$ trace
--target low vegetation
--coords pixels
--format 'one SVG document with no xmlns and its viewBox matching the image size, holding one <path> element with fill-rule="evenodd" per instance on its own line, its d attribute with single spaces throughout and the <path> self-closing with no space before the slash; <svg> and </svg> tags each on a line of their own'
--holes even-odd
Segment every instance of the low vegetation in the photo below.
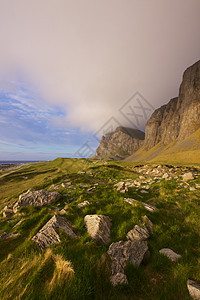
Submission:
<svg viewBox="0 0 200 300">
<path fill-rule="evenodd" d="M 130 187 L 126 194 L 119 193 L 114 185 L 120 181 L 134 181 L 142 175 L 135 172 L 134 163 L 110 161 L 96 161 L 88 159 L 59 159 L 47 163 L 43 162 L 24 166 L 7 175 L 5 171 L 0 179 L 0 211 L 7 205 L 11 205 L 17 200 L 19 195 L 31 188 L 58 191 L 62 196 L 59 201 L 47 207 L 21 207 L 17 213 L 7 218 L 0 216 L 0 235 L 4 232 L 17 232 L 21 234 L 11 239 L 0 239 L 0 299 L 117 299 L 154 300 L 158 299 L 167 300 L 186 300 L 190 298 L 187 288 L 187 279 L 193 279 L 200 282 L 200 245 L 199 241 L 200 225 L 200 207 L 199 202 L 200 188 L 196 188 L 200 181 L 200 175 L 184 184 L 181 176 L 169 179 L 162 178 L 154 181 L 146 193 L 141 193 L 142 187 Z M 129 264 L 125 270 L 128 280 L 128 285 L 120 285 L 113 287 L 110 282 L 110 259 L 107 253 L 110 243 L 126 239 L 126 233 L 136 225 L 142 225 L 142 218 L 145 214 L 154 223 L 154 232 L 148 240 L 150 259 L 138 267 Z M 66 235 L 61 229 L 59 232 L 61 243 L 53 245 L 42 252 L 38 249 L 32 238 L 53 215 L 62 213 L 63 216 L 73 224 L 73 230 L 79 236 L 74 240 Z M 105 246 L 93 241 L 86 231 L 84 216 L 88 214 L 102 214 L 108 216 L 112 219 L 111 235 L 111 242 Z M 158 252 L 162 248 L 169 248 L 183 256 L 175 264 Z M 154 212 L 147 211 L 142 205 L 133 206 L 124 201 L 124 197 L 131 198 L 153 205 L 159 209 Z M 90 205 L 78 209 L 78 204 L 84 201 L 89 201 Z M 145 178 L 153 178 L 156 176 L 149 173 Z M 69 186 L 61 184 L 71 182 Z M 91 191 L 87 191 L 91 187 L 96 187 Z"/>
</svg>

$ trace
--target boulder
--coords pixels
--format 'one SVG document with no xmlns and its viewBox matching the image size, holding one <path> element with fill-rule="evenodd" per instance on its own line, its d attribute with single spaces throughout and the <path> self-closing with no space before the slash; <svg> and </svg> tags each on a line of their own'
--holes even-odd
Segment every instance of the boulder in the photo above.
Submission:
<svg viewBox="0 0 200 300">
<path fill-rule="evenodd" d="M 95 215 L 86 215 L 84 219 L 84 221 L 86 224 L 87 231 L 93 240 L 106 244 L 109 242 L 110 242 L 110 234 L 111 220 L 108 216 L 93 214 Z"/>
<path fill-rule="evenodd" d="M 147 229 L 145 229 L 137 225 L 135 225 L 133 229 L 128 232 L 126 236 L 128 238 L 126 239 L 133 240 L 141 240 L 139 241 L 145 240 L 149 237 L 149 233 L 148 233 Z"/>
<path fill-rule="evenodd" d="M 35 190 L 31 188 L 27 192 L 22 194 L 19 196 L 19 200 L 14 204 L 13 209 L 14 212 L 18 212 L 17 211 L 20 207 L 25 206 L 31 205 L 35 207 L 40 207 L 44 206 L 49 205 L 56 202 L 60 199 L 61 196 L 62 195 L 57 192 L 52 192 L 44 190 Z"/>
<path fill-rule="evenodd" d="M 194 177 L 192 173 L 193 172 L 188 172 L 182 175 L 183 180 L 185 180 L 185 181 L 194 179 Z"/>
<path fill-rule="evenodd" d="M 200 300 L 200 284 L 197 283 L 197 282 L 190 280 L 187 281 L 187 286 L 189 293 L 192 298 L 196 300 Z"/>
<path fill-rule="evenodd" d="M 145 255 L 148 250 L 147 242 L 145 241 L 133 240 L 134 241 L 128 240 L 130 241 L 121 241 L 114 243 L 111 244 L 107 252 L 111 259 L 111 277 L 110 279 L 112 284 L 115 285 L 123 283 L 127 283 L 127 280 L 126 275 L 122 276 L 123 273 L 124 275 L 124 270 L 127 264 L 127 263 L 131 263 L 134 265 L 139 266 L 141 263 Z"/>
<path fill-rule="evenodd" d="M 181 259 L 181 255 L 180 255 L 176 253 L 172 250 L 168 248 L 164 248 L 160 250 L 159 249 L 159 253 L 164 255 L 168 257 L 172 262 L 176 262 L 180 257 Z"/>
<path fill-rule="evenodd" d="M 32 239 L 38 246 L 40 250 L 42 250 L 46 247 L 47 247 L 56 243 L 60 243 L 60 238 L 58 232 L 60 229 L 64 231 L 67 235 L 74 239 L 78 236 L 73 232 L 71 223 L 65 219 L 65 218 L 58 215 L 54 215 L 40 230 Z"/>
</svg>

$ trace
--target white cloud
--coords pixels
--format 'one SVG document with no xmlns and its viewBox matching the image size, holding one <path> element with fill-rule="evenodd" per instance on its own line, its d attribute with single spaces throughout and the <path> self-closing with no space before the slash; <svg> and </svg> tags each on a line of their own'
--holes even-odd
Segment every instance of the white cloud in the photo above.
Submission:
<svg viewBox="0 0 200 300">
<path fill-rule="evenodd" d="M 8 1 L 0 1 L 0 38 L 1 45 L 0 60 L 0 71 L 2 78 L 6 77 L 12 79 L 18 76 L 25 76 L 41 93 L 48 103 L 62 106 L 63 112 L 67 111 L 67 118 L 60 123 L 66 122 L 66 125 L 78 126 L 83 130 L 97 130 L 114 113 L 122 123 L 126 123 L 117 111 L 130 96 L 137 91 L 141 92 L 148 101 L 155 107 L 159 106 L 178 94 L 178 89 L 184 69 L 199 59 L 200 47 L 199 36 L 200 20 L 199 16 L 200 6 L 200 0 L 125 0 L 83 0 L 38 0 L 32 1 L 22 0 Z"/>
</svg>

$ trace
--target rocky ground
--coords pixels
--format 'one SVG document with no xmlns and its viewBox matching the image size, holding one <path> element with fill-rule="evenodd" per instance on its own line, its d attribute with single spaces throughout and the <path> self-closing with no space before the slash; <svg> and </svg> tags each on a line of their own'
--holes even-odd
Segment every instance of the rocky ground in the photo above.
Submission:
<svg viewBox="0 0 200 300">
<path fill-rule="evenodd" d="M 0 179 L 0 298 L 5 299 L 161 299 L 200 299 L 200 261 L 199 257 L 200 251 L 199 235 L 200 223 L 199 219 L 200 211 L 199 203 L 200 189 L 200 170 L 196 167 L 160 165 L 135 165 L 131 163 L 82 159 L 58 159 L 49 163 L 41 163 L 18 170 Z"/>
</svg>

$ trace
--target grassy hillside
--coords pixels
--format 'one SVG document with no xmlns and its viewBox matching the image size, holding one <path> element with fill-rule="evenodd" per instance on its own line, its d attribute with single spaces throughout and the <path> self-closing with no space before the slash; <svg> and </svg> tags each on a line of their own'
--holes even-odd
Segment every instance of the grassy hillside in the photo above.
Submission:
<svg viewBox="0 0 200 300">
<path fill-rule="evenodd" d="M 166 300 L 190 300 L 186 284 L 188 278 L 200 281 L 200 245 L 199 241 L 200 223 L 200 208 L 199 204 L 200 188 L 190 192 L 190 188 L 200 183 L 200 175 L 190 182 L 192 183 L 181 185 L 181 178 L 173 178 L 169 180 L 162 179 L 154 182 L 146 194 L 141 192 L 142 186 L 138 189 L 133 187 L 124 195 L 117 191 L 113 184 L 122 180 L 133 182 L 136 179 L 141 181 L 138 174 L 133 169 L 135 163 L 107 161 L 97 161 L 85 159 L 64 159 L 60 158 L 48 163 L 38 163 L 25 166 L 7 175 L 0 178 L 0 208 L 15 202 L 20 194 L 32 187 L 36 189 L 56 190 L 62 194 L 61 200 L 49 207 L 37 208 L 29 207 L 21 208 L 18 213 L 8 218 L 0 217 L 0 232 L 19 232 L 19 236 L 10 239 L 0 240 L 0 299 L 131 299 L 140 300 L 144 299 L 153 300 L 159 299 Z M 102 245 L 92 241 L 86 230 L 83 219 L 86 214 L 101 214 L 109 216 L 112 220 L 111 235 L 111 243 L 126 239 L 127 232 L 137 224 L 141 225 L 142 216 L 147 215 L 154 225 L 154 232 L 148 240 L 150 256 L 148 261 L 138 267 L 128 265 L 126 269 L 129 284 L 115 287 L 110 284 L 110 260 L 107 253 L 110 244 Z M 73 230 L 78 235 L 78 239 L 73 240 L 60 231 L 61 243 L 53 246 L 41 253 L 31 239 L 48 220 L 55 214 L 59 214 L 64 207 L 66 211 L 65 216 L 74 226 Z M 142 205 L 133 206 L 123 201 L 124 197 L 130 197 L 156 206 L 159 210 L 153 213 L 146 210 Z M 183 256 L 176 264 L 159 254 L 159 249 L 168 247 Z M 86 200 L 92 204 L 81 209 L 77 208 L 77 204 Z M 72 182 L 71 186 L 63 188 L 61 182 Z M 92 193 L 87 192 L 88 188 L 93 186 L 98 184 Z M 18 226 L 13 228 L 20 220 L 21 222 Z M 151 173 L 147 178 L 152 178 Z"/>
<path fill-rule="evenodd" d="M 200 165 L 200 128 L 188 137 L 181 142 L 175 141 L 166 146 L 159 143 L 151 149 L 147 150 L 145 146 L 140 149 L 135 153 L 126 159 L 126 161 L 133 161 L 137 162 L 146 161 L 153 163 L 176 164 L 189 164 L 187 165 L 193 164 Z"/>
</svg>

